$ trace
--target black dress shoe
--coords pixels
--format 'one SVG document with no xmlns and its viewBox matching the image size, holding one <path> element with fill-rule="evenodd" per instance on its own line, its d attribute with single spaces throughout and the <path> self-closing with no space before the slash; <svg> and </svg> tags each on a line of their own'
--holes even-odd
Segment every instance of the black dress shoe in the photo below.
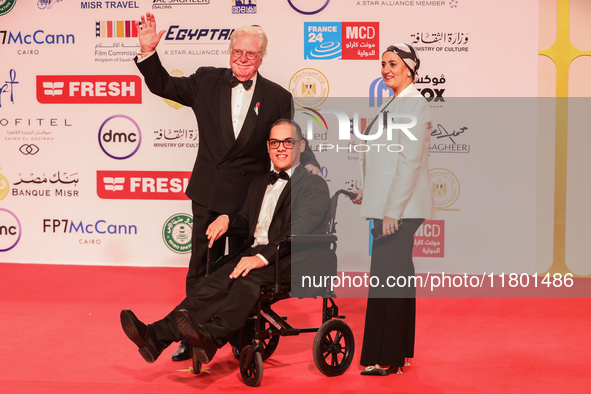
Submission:
<svg viewBox="0 0 591 394">
<path fill-rule="evenodd" d="M 209 363 L 217 351 L 218 347 L 217 343 L 211 334 L 201 325 L 193 323 L 187 311 L 182 309 L 177 312 L 177 326 L 182 335 L 190 341 L 192 348 L 194 358 L 198 361 L 204 364 Z"/>
<path fill-rule="evenodd" d="M 361 375 L 378 376 L 386 376 L 390 374 L 390 368 L 377 368 L 374 366 L 368 366 L 365 370 L 361 372 Z"/>
<path fill-rule="evenodd" d="M 181 361 L 191 359 L 192 355 L 190 342 L 186 338 L 182 340 L 181 341 L 178 347 L 174 353 L 173 352 L 172 359 L 174 361 Z"/>
<path fill-rule="evenodd" d="M 131 310 L 126 309 L 121 311 L 120 316 L 121 325 L 127 337 L 137 345 L 142 356 L 148 363 L 153 363 L 158 357 L 162 350 L 154 342 L 148 333 L 148 327 L 135 316 Z"/>
<path fill-rule="evenodd" d="M 232 351 L 233 355 L 236 360 L 240 360 L 240 355 L 241 349 L 237 346 L 232 346 Z"/>
</svg>

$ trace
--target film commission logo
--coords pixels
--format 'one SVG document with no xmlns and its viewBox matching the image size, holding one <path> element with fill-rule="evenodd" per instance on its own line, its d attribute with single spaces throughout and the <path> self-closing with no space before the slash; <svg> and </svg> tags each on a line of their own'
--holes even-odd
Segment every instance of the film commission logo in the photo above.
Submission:
<svg viewBox="0 0 591 394">
<path fill-rule="evenodd" d="M 97 195 L 102 199 L 119 199 L 123 200 L 127 199 L 146 200 L 188 200 L 183 190 L 186 190 L 192 172 L 168 171 L 97 171 Z"/>
<path fill-rule="evenodd" d="M 0 252 L 5 252 L 10 250 L 16 246 L 20 240 L 22 231 L 21 224 L 17 216 L 12 212 L 4 208 L 0 208 Z"/>
<path fill-rule="evenodd" d="M 167 247 L 175 253 L 184 254 L 190 253 L 192 248 L 191 239 L 193 220 L 192 216 L 185 214 L 175 214 L 168 219 L 164 224 L 162 232 L 163 239 Z"/>
<path fill-rule="evenodd" d="M 142 96 L 141 91 L 142 82 L 139 76 L 133 75 L 64 75 L 60 76 L 56 75 L 42 76 L 37 75 L 37 102 L 44 104 L 130 104 L 141 103 Z"/>
<path fill-rule="evenodd" d="M 304 22 L 304 59 L 311 60 L 328 60 L 333 59 L 356 60 L 379 59 L 379 22 Z"/>
<path fill-rule="evenodd" d="M 458 209 L 449 208 L 457 201 L 460 193 L 460 184 L 458 179 L 455 174 L 448 170 L 443 168 L 434 168 L 429 171 L 436 210 L 449 211 L 457 211 Z"/>
<path fill-rule="evenodd" d="M 0 16 L 4 15 L 8 13 L 12 10 L 15 5 L 17 0 L 0 0 Z"/>
<path fill-rule="evenodd" d="M 329 84 L 325 75 L 316 69 L 310 68 L 306 68 L 298 71 L 291 77 L 289 84 L 289 90 L 292 94 L 294 98 L 294 102 L 298 105 L 304 108 L 315 108 L 319 106 L 327 99 L 329 92 Z"/>
</svg>

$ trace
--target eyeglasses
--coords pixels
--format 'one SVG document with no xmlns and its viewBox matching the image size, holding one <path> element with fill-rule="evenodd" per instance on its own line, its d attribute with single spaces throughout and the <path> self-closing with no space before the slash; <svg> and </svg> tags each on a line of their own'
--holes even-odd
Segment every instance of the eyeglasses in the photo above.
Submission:
<svg viewBox="0 0 591 394">
<path fill-rule="evenodd" d="M 242 54 L 246 54 L 247 59 L 252 60 L 253 60 L 258 56 L 260 52 L 251 52 L 253 51 L 244 52 L 243 50 L 237 49 L 233 49 L 232 51 L 232 55 L 237 58 L 240 58 L 244 55 Z"/>
<path fill-rule="evenodd" d="M 268 140 L 268 144 L 270 148 L 274 149 L 278 149 L 283 142 L 283 144 L 284 148 L 288 149 L 292 149 L 295 144 L 302 140 L 298 140 L 291 138 L 287 138 L 289 139 L 282 140 L 272 139 Z"/>
</svg>

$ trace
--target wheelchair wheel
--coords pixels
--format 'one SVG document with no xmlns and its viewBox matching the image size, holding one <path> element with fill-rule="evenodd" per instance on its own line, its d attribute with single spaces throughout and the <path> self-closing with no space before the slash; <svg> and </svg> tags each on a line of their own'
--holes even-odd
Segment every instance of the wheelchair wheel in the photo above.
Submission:
<svg viewBox="0 0 591 394">
<path fill-rule="evenodd" d="M 245 346 L 251 345 L 254 338 L 255 324 L 253 321 L 249 321 L 239 330 L 239 345 L 240 349 L 244 349 Z M 279 335 L 261 335 L 261 341 L 264 345 L 264 349 L 261 354 L 263 361 L 266 360 L 273 354 L 277 347 L 280 337 Z M 270 323 L 264 319 L 263 329 L 267 331 L 270 327 Z"/>
<path fill-rule="evenodd" d="M 314 339 L 313 348 L 313 355 L 314 361 L 318 369 L 326 376 L 337 376 L 343 374 L 348 368 L 352 361 L 355 349 L 354 336 L 349 326 L 341 320 L 336 319 L 332 319 L 325 322 L 319 329 Z"/>
<path fill-rule="evenodd" d="M 247 349 L 242 349 L 240 357 L 240 372 L 245 384 L 249 386 L 254 387 L 260 385 L 263 375 L 263 364 L 262 357 L 260 352 L 255 352 L 253 356 L 249 365 L 245 365 L 246 363 L 246 358 L 248 351 Z"/>
</svg>

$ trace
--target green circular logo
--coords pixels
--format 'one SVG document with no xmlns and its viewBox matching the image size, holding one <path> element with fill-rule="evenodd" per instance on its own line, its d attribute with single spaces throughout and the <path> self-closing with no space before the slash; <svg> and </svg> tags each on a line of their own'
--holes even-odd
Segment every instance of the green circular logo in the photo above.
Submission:
<svg viewBox="0 0 591 394">
<path fill-rule="evenodd" d="M 15 4 L 17 0 L 0 0 L 0 16 L 4 15 L 11 11 Z"/>
<path fill-rule="evenodd" d="M 164 242 L 169 249 L 176 253 L 183 254 L 191 253 L 192 246 L 191 242 L 192 236 L 193 219 L 191 215 L 185 214 L 175 214 L 168 219 L 164 224 L 162 233 Z"/>
</svg>

